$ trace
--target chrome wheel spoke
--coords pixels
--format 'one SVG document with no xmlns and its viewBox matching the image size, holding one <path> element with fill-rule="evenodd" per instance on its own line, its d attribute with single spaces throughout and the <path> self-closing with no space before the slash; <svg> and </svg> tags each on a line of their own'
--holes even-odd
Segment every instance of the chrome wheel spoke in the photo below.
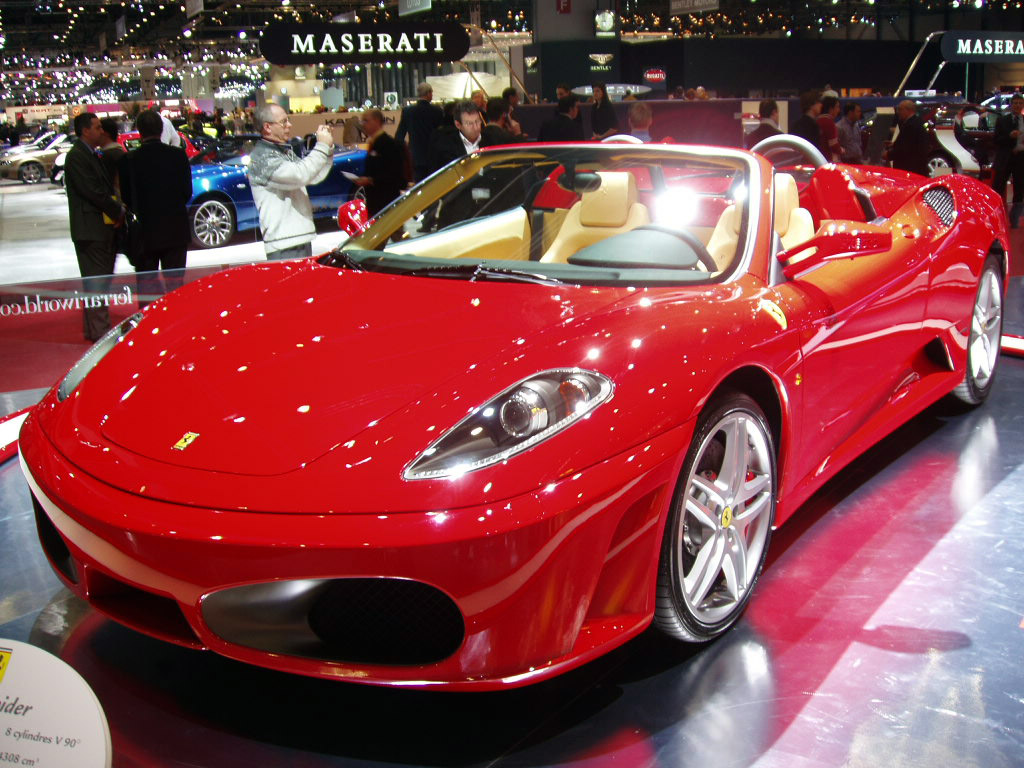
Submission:
<svg viewBox="0 0 1024 768">
<path fill-rule="evenodd" d="M 748 583 L 747 574 L 747 547 L 743 537 L 736 530 L 731 530 L 726 538 L 727 544 L 723 560 L 722 571 L 728 593 L 734 602 L 738 601 L 743 595 L 747 588 Z"/>
<path fill-rule="evenodd" d="M 972 344 L 970 358 L 973 376 L 983 385 L 985 380 L 987 380 L 992 371 L 991 348 L 991 343 L 986 335 L 979 335 Z"/>
<path fill-rule="evenodd" d="M 757 522 L 761 516 L 769 510 L 771 506 L 771 498 L 769 493 L 764 493 L 751 502 L 746 504 L 741 511 L 734 515 L 733 524 L 744 530 L 750 527 L 752 523 Z"/>
<path fill-rule="evenodd" d="M 737 418 L 724 425 L 723 432 L 726 438 L 724 455 L 720 472 L 716 484 L 727 491 L 731 496 L 735 497 L 745 481 L 748 462 L 748 449 L 746 437 L 746 426 L 745 419 Z"/>
<path fill-rule="evenodd" d="M 744 483 L 740 493 L 737 494 L 736 503 L 745 503 L 763 494 L 766 490 L 770 490 L 771 479 L 766 473 L 754 473 L 754 477 L 750 480 Z"/>
<path fill-rule="evenodd" d="M 690 572 L 683 577 L 683 588 L 689 603 L 693 607 L 699 609 L 707 598 L 722 569 L 725 552 L 725 542 L 720 530 L 716 530 L 714 535 L 706 541 L 697 553 Z"/>
<path fill-rule="evenodd" d="M 691 516 L 702 526 L 706 528 L 716 528 L 719 522 L 715 511 L 708 507 L 693 496 L 688 496 L 685 503 L 686 507 L 686 512 Z"/>
</svg>

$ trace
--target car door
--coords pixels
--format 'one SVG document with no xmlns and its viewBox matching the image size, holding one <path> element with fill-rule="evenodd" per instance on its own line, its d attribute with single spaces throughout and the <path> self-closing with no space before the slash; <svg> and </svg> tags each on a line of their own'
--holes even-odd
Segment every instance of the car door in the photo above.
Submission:
<svg viewBox="0 0 1024 768">
<path fill-rule="evenodd" d="M 802 375 L 800 383 L 802 422 L 789 476 L 799 485 L 818 482 L 884 434 L 893 410 L 911 393 L 917 380 L 924 340 L 923 322 L 928 292 L 928 254 L 918 231 L 910 221 L 889 223 L 894 238 L 889 250 L 826 261 L 776 287 L 788 302 L 806 308 L 802 316 Z"/>
</svg>

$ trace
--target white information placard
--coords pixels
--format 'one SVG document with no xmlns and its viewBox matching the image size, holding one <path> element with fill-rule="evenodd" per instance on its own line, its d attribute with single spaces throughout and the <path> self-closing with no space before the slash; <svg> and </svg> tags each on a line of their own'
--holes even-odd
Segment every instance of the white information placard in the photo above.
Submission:
<svg viewBox="0 0 1024 768">
<path fill-rule="evenodd" d="M 15 765 L 36 768 L 111 768 L 112 750 L 109 728 L 100 703 L 86 681 L 71 667 L 55 656 L 29 644 L 0 638 L 0 766 Z"/>
</svg>

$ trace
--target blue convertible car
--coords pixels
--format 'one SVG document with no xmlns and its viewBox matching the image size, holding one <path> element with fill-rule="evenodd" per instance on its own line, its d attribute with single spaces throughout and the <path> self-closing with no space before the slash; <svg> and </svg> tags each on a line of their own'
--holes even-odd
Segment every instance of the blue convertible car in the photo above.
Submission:
<svg viewBox="0 0 1024 768">
<path fill-rule="evenodd" d="M 259 229 L 259 220 L 246 172 L 249 152 L 259 137 L 253 135 L 226 136 L 213 147 L 192 159 L 192 175 L 193 195 L 189 205 L 192 240 L 197 247 L 208 248 L 223 246 L 229 242 L 236 232 Z M 308 188 L 315 218 L 334 217 L 340 205 L 350 199 L 354 191 L 353 184 L 343 176 L 342 171 L 363 176 L 366 151 L 336 148 L 332 169 L 325 180 Z"/>
</svg>

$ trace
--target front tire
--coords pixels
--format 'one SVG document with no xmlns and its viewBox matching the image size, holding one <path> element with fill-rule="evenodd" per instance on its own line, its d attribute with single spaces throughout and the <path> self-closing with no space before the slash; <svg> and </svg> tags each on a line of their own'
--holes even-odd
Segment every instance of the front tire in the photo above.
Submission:
<svg viewBox="0 0 1024 768">
<path fill-rule="evenodd" d="M 1002 322 L 1003 273 L 997 257 L 988 256 L 979 279 L 972 315 L 965 375 L 963 380 L 953 392 L 954 396 L 971 405 L 978 405 L 987 398 L 991 390 L 999 360 Z"/>
<path fill-rule="evenodd" d="M 19 170 L 19 177 L 22 182 L 28 184 L 34 184 L 40 182 L 44 177 L 44 170 L 42 165 L 36 162 L 28 162 L 21 166 Z"/>
<path fill-rule="evenodd" d="M 212 248 L 224 246 L 229 242 L 235 233 L 235 216 L 231 205 L 217 198 L 209 198 L 200 202 L 192 209 L 190 217 L 190 225 L 192 240 L 195 245 L 200 248 Z"/>
<path fill-rule="evenodd" d="M 667 634 L 688 642 L 705 642 L 725 632 L 738 620 L 751 594 L 766 558 L 775 512 L 777 480 L 775 451 L 770 429 L 761 408 L 747 395 L 732 393 L 714 400 L 699 420 L 672 503 L 661 552 L 654 623 Z"/>
</svg>

